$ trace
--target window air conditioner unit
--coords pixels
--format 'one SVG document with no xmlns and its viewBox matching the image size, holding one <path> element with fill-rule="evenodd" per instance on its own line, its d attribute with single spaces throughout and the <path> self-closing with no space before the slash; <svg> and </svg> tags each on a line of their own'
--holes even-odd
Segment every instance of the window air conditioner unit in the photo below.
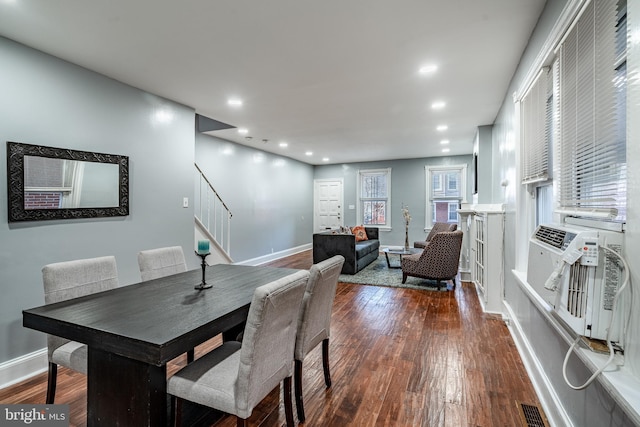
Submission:
<svg viewBox="0 0 640 427">
<path fill-rule="evenodd" d="M 613 311 L 613 300 L 622 283 L 622 266 L 616 256 L 601 248 L 605 247 L 622 254 L 623 234 L 619 232 L 555 224 L 538 225 L 529 242 L 527 281 L 537 294 L 552 307 L 554 312 L 577 334 L 593 339 L 603 340 L 607 338 L 607 330 Z M 610 341 L 619 343 L 622 339 L 622 325 L 620 313 L 628 311 L 618 304 L 618 308 L 610 337 Z"/>
</svg>

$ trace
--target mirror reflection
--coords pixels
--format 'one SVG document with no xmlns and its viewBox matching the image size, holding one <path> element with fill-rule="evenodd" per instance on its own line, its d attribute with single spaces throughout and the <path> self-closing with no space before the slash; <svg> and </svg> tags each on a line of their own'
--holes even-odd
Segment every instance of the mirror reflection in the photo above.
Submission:
<svg viewBox="0 0 640 427">
<path fill-rule="evenodd" d="M 24 209 L 58 209 L 104 207 L 119 207 L 119 168 L 117 164 L 90 162 L 65 159 L 30 156 L 24 156 Z"/>
<path fill-rule="evenodd" d="M 8 222 L 111 217 L 129 215 L 129 160 L 127 156 L 36 145 L 7 141 Z"/>
</svg>

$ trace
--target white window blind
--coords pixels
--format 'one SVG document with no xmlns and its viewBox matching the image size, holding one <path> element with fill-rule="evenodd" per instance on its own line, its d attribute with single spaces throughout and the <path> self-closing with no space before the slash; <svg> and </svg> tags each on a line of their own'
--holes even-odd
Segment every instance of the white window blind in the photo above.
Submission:
<svg viewBox="0 0 640 427">
<path fill-rule="evenodd" d="M 551 99 L 552 80 L 549 75 L 549 68 L 544 68 L 540 72 L 529 90 L 523 98 L 521 104 L 522 153 L 521 158 L 522 184 L 544 181 L 550 179 L 549 157 L 550 159 L 551 123 L 552 106 Z"/>
<path fill-rule="evenodd" d="M 624 130 L 620 123 L 625 113 L 624 96 L 620 96 L 618 86 L 625 83 L 626 76 L 620 81 L 616 55 L 616 37 L 626 37 L 626 29 L 618 28 L 617 0 L 597 0 L 589 3 L 561 44 L 559 51 L 560 65 L 560 140 L 558 170 L 560 175 L 559 196 L 559 212 L 581 216 L 600 217 L 624 221 L 626 213 L 626 144 Z"/>
</svg>

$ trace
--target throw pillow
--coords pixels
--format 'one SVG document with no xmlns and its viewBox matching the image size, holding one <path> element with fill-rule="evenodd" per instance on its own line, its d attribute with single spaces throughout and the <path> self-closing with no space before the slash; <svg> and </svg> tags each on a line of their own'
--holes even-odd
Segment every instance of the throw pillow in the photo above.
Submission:
<svg viewBox="0 0 640 427">
<path fill-rule="evenodd" d="M 368 239 L 364 226 L 356 226 L 352 228 L 352 232 L 355 236 L 356 242 L 368 240 Z"/>
</svg>

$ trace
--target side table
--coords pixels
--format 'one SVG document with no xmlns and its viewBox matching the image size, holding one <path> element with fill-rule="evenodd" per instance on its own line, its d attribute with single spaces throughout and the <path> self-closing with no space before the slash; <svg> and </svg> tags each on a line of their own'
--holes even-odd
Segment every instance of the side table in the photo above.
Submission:
<svg viewBox="0 0 640 427">
<path fill-rule="evenodd" d="M 382 250 L 385 254 L 385 256 L 388 268 L 401 268 L 401 261 L 403 255 L 409 255 L 419 253 L 423 250 L 419 248 L 409 248 L 406 251 L 404 247 L 387 247 Z M 400 259 L 400 265 L 391 265 L 389 258 L 389 254 L 395 255 L 399 255 Z"/>
</svg>

